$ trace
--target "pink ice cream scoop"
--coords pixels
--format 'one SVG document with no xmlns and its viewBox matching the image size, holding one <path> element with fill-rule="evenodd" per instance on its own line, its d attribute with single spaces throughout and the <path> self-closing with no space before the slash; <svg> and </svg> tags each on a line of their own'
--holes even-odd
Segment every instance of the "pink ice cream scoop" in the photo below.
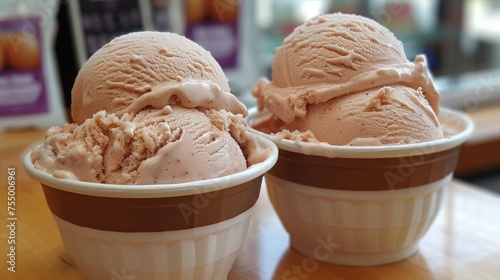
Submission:
<svg viewBox="0 0 500 280">
<path fill-rule="evenodd" d="M 213 107 L 219 109 L 226 109 L 235 113 L 246 114 L 246 109 L 230 92 L 228 81 L 221 68 L 209 52 L 190 40 L 177 34 L 164 32 L 137 32 L 117 37 L 93 54 L 80 70 L 73 86 L 72 95 L 71 113 L 75 122 L 80 124 L 100 110 L 104 110 L 110 113 L 122 114 L 131 110 L 137 112 L 148 105 L 160 109 L 164 106 L 173 102 L 182 102 L 184 107 Z"/>
<path fill-rule="evenodd" d="M 117 184 L 140 184 L 179 183 L 214 178 L 239 172 L 267 157 L 267 152 L 260 149 L 252 135 L 248 133 L 244 118 L 247 113 L 245 106 L 230 93 L 227 79 L 217 63 L 210 54 L 197 44 L 179 35 L 161 32 L 137 32 L 117 37 L 94 54 L 82 68 L 77 76 L 72 92 L 72 115 L 76 123 L 50 129 L 43 144 L 33 149 L 32 158 L 35 168 L 46 171 L 57 177 L 84 181 Z"/>
<path fill-rule="evenodd" d="M 297 28 L 284 40 L 283 45 L 277 48 L 273 62 L 272 81 L 261 79 L 253 90 L 253 94 L 258 100 L 259 110 L 267 109 L 272 113 L 272 117 L 259 125 L 259 129 L 272 133 L 282 134 L 284 138 L 313 142 L 317 141 L 329 143 L 333 145 L 383 145 L 413 143 L 434 140 L 444 137 L 437 118 L 439 97 L 426 64 L 425 56 L 420 55 L 416 57 L 414 62 L 407 61 L 402 45 L 389 30 L 372 20 L 361 16 L 336 13 L 314 17 Z"/>
</svg>

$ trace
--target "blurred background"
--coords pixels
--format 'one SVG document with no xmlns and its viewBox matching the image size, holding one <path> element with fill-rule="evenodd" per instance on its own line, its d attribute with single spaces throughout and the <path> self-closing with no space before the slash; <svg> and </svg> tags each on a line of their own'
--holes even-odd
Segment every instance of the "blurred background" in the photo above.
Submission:
<svg viewBox="0 0 500 280">
<path fill-rule="evenodd" d="M 39 67 L 52 86 L 48 91 L 48 111 L 61 106 L 63 114 L 55 121 L 31 125 L 41 127 L 72 120 L 67 112 L 71 102 L 70 97 L 72 85 L 80 67 L 92 53 L 116 36 L 133 31 L 144 30 L 170 31 L 182 34 L 197 42 L 212 53 L 227 74 L 233 93 L 250 108 L 256 104 L 250 93 L 252 87 L 260 77 L 271 78 L 271 68 L 274 50 L 295 27 L 315 15 L 334 12 L 355 13 L 374 19 L 392 31 L 403 42 L 408 59 L 412 61 L 417 54 L 425 53 L 441 95 L 441 105 L 469 112 L 482 122 L 477 126 L 475 136 L 463 147 L 456 175 L 463 179 L 500 193 L 500 0 L 494 0 L 264 0 L 17 0 L 0 0 L 0 34 L 12 32 L 11 18 L 15 15 L 22 18 L 38 17 L 35 34 L 39 34 L 44 55 L 41 63 L 54 63 L 53 67 Z M 36 117 L 23 109 L 7 116 L 6 109 L 2 109 L 2 102 L 11 102 L 7 95 L 2 93 L 2 78 L 10 74 L 0 68 L 0 111 L 0 118 L 3 122 L 2 129 L 29 127 Z M 17 118 L 29 118 L 24 123 L 17 125 Z"/>
</svg>

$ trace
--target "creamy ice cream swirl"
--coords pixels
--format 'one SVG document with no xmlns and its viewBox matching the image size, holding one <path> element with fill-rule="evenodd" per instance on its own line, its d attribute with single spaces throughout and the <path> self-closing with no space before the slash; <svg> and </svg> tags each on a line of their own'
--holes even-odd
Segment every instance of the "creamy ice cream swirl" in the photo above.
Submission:
<svg viewBox="0 0 500 280">
<path fill-rule="evenodd" d="M 438 113 L 439 94 L 434 86 L 431 75 L 428 69 L 425 55 L 418 55 L 413 62 L 390 65 L 382 65 L 373 70 L 361 73 L 344 82 L 334 83 L 326 83 L 311 85 L 304 85 L 293 87 L 279 87 L 265 79 L 261 79 L 253 90 L 253 94 L 258 100 L 259 109 L 266 108 L 272 112 L 279 118 L 285 122 L 291 122 L 297 117 L 305 117 L 308 104 L 318 104 L 343 95 L 378 88 L 385 86 L 398 85 L 407 86 L 415 89 L 420 88 L 428 102 L 436 114 Z"/>
<path fill-rule="evenodd" d="M 247 115 L 247 109 L 235 96 L 222 90 L 219 85 L 211 81 L 206 80 L 184 79 L 180 79 L 175 82 L 171 82 L 159 85 L 153 88 L 148 92 L 132 100 L 129 106 L 124 109 L 117 112 L 119 116 L 125 113 L 136 113 L 149 106 L 157 109 L 161 109 L 169 105 L 179 105 L 185 108 L 198 108 L 222 110 L 222 109 L 235 114 Z M 119 103 L 125 101 L 117 97 L 113 102 Z"/>
</svg>

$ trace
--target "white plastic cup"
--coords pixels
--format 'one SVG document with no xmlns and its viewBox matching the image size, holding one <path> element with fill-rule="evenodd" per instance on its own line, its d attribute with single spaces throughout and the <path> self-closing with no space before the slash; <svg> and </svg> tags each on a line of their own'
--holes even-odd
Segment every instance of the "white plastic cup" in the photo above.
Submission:
<svg viewBox="0 0 500 280">
<path fill-rule="evenodd" d="M 229 272 L 247 235 L 252 209 L 259 195 L 263 175 L 276 163 L 278 151 L 275 145 L 267 139 L 257 136 L 258 144 L 263 148 L 271 151 L 264 161 L 252 165 L 244 171 L 222 177 L 206 180 L 175 184 L 137 185 L 120 185 L 93 183 L 57 178 L 45 172 L 35 169 L 29 152 L 25 157 L 24 164 L 28 174 L 42 185 L 47 203 L 57 223 L 63 243 L 68 253 L 86 279 L 196 279 L 226 279 Z"/>
<path fill-rule="evenodd" d="M 404 259 L 416 252 L 418 248 L 418 243 L 431 225 L 441 206 L 446 186 L 452 178 L 458 157 L 460 147 L 470 136 L 473 130 L 473 122 L 463 114 L 441 108 L 439 118 L 445 132 L 445 138 L 423 143 L 383 146 L 337 146 L 326 144 L 301 143 L 252 129 L 255 134 L 269 139 L 277 145 L 280 151 L 277 164 L 267 173 L 265 177 L 270 199 L 280 219 L 290 236 L 291 246 L 302 254 L 320 261 L 338 264 L 363 266 L 390 263 Z M 252 108 L 247 119 L 250 128 L 268 118 L 270 113 Z"/>
</svg>

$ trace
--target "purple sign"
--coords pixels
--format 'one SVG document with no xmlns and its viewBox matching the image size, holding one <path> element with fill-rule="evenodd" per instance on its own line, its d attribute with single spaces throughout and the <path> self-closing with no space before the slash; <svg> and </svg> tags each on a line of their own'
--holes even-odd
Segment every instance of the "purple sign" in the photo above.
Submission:
<svg viewBox="0 0 500 280">
<path fill-rule="evenodd" d="M 10 116 L 23 115 L 47 112 L 48 107 L 46 87 L 43 72 L 43 58 L 40 23 L 40 19 L 35 17 L 22 18 L 5 20 L 0 20 L 0 116 Z"/>
<path fill-rule="evenodd" d="M 223 69 L 229 69 L 237 67 L 238 43 L 239 45 L 238 32 L 238 26 L 234 23 L 221 23 L 212 22 L 208 23 L 202 23 L 195 25 L 188 26 L 186 36 L 197 43 L 210 52 Z"/>
<path fill-rule="evenodd" d="M 185 27 L 186 25 L 185 33 L 186 37 L 199 44 L 211 54 L 224 70 L 238 68 L 238 54 L 240 41 L 239 26 L 240 2 L 231 0 L 209 0 L 198 3 L 197 1 L 186 1 L 184 6 L 186 18 Z"/>
</svg>

